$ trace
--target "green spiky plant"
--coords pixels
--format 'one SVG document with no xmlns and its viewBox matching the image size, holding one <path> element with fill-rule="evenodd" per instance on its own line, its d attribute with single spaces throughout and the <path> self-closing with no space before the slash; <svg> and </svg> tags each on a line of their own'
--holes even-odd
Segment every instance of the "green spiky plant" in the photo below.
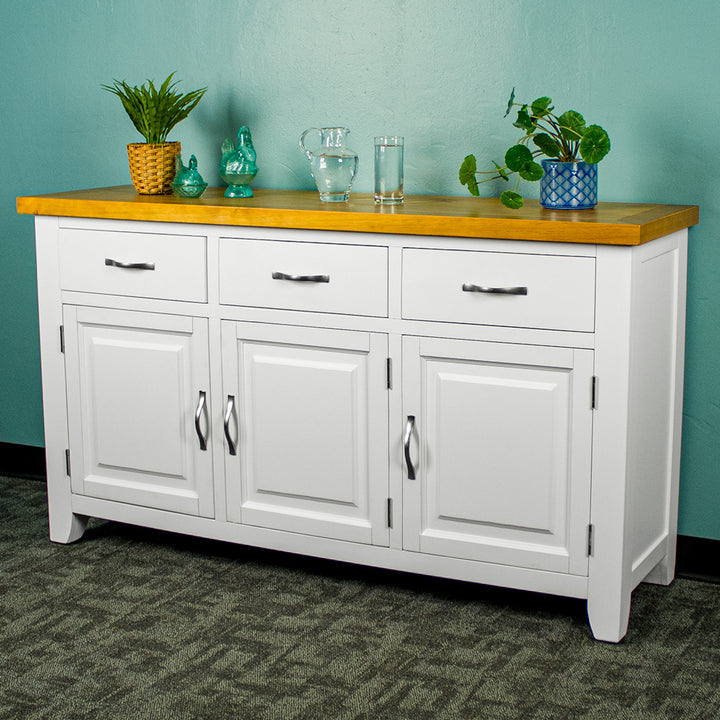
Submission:
<svg viewBox="0 0 720 720">
<path fill-rule="evenodd" d="M 515 90 L 513 87 L 504 117 L 508 116 L 514 107 L 520 108 L 513 126 L 525 131 L 525 135 L 506 152 L 503 167 L 493 160 L 494 170 L 478 171 L 475 155 L 466 156 L 459 171 L 460 184 L 466 185 L 471 195 L 479 196 L 479 183 L 500 179 L 509 183 L 511 174 L 518 173 L 514 190 L 506 190 L 500 195 L 501 203 L 512 209 L 519 209 L 523 204 L 523 197 L 517 192 L 520 180 L 537 181 L 544 175 L 543 167 L 535 161 L 536 157 L 542 155 L 560 162 L 576 162 L 581 159 L 590 164 L 596 164 L 605 157 L 610 150 L 610 142 L 607 132 L 598 125 L 587 126 L 582 115 L 571 109 L 558 116 L 553 113 L 552 99 L 545 96 L 538 98 L 531 105 L 515 103 Z M 490 175 L 478 181 L 476 175 Z M 531 141 L 536 149 L 532 150 L 528 147 Z"/>
<path fill-rule="evenodd" d="M 166 142 L 168 134 L 180 121 L 184 120 L 197 105 L 208 88 L 203 88 L 184 94 L 175 91 L 178 82 L 171 82 L 174 72 L 167 77 L 158 90 L 152 81 L 148 80 L 146 85 L 140 87 L 128 85 L 125 81 L 114 80 L 113 85 L 102 85 L 102 88 L 118 96 L 125 110 L 136 128 L 149 144 L 158 144 Z"/>
</svg>

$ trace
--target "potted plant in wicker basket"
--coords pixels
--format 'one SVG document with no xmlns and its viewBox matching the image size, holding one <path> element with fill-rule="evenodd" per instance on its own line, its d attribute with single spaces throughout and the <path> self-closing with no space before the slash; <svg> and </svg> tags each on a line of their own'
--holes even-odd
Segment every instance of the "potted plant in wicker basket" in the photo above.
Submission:
<svg viewBox="0 0 720 720">
<path fill-rule="evenodd" d="M 172 82 L 172 72 L 157 90 L 152 80 L 140 87 L 128 85 L 125 81 L 114 80 L 113 85 L 102 85 L 104 89 L 118 96 L 136 128 L 145 139 L 145 143 L 130 143 L 127 147 L 130 173 L 133 185 L 139 194 L 169 194 L 175 173 L 175 158 L 181 151 L 180 141 L 167 141 L 168 133 L 195 108 L 208 88 L 203 88 L 184 94 L 175 91 L 177 82 Z"/>
</svg>

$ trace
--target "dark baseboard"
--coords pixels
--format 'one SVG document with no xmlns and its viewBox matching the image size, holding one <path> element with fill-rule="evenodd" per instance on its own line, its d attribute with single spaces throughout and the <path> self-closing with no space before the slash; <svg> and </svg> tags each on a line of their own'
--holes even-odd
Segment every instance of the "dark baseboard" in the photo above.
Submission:
<svg viewBox="0 0 720 720">
<path fill-rule="evenodd" d="M 700 580 L 709 582 L 720 583 L 720 540 L 710 539 L 679 535 L 677 541 L 676 576 L 679 577 Z"/>
<path fill-rule="evenodd" d="M 720 583 L 720 540 L 678 535 L 677 542 L 676 575 L 678 577 Z M 46 469 L 44 448 L 0 442 L 0 475 L 39 480 L 46 480 Z"/>
<path fill-rule="evenodd" d="M 44 481 L 46 477 L 45 451 L 43 447 L 38 447 L 0 442 L 0 475 L 40 480 Z"/>
</svg>

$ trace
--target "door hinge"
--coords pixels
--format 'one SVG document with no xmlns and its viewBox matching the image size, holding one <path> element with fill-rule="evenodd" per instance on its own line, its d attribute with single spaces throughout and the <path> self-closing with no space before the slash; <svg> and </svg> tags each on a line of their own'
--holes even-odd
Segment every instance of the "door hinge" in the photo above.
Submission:
<svg viewBox="0 0 720 720">
<path fill-rule="evenodd" d="M 60 351 L 61 353 L 65 353 L 65 345 L 64 330 L 64 326 L 60 325 L 59 329 L 60 339 Z"/>
<path fill-rule="evenodd" d="M 591 409 L 597 409 L 598 384 L 598 380 L 597 376 L 592 376 L 591 397 Z"/>
<path fill-rule="evenodd" d="M 387 527 L 391 530 L 393 527 L 393 519 L 392 502 L 392 498 L 387 497 Z"/>
<path fill-rule="evenodd" d="M 389 356 L 386 360 L 386 388 L 390 390 L 392 387 L 392 360 Z"/>
<path fill-rule="evenodd" d="M 594 534 L 594 526 L 590 523 L 587 528 L 587 556 L 592 558 L 593 554 Z"/>
<path fill-rule="evenodd" d="M 65 455 L 66 473 L 69 478 L 71 475 L 70 451 L 69 449 L 68 449 L 65 450 Z"/>
</svg>

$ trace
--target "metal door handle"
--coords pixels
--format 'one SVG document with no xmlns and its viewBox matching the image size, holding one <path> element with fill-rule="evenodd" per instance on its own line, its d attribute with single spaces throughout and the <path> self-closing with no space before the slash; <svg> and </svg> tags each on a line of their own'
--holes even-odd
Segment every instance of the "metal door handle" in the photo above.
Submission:
<svg viewBox="0 0 720 720">
<path fill-rule="evenodd" d="M 224 417 L 224 431 L 229 450 L 229 454 L 235 456 L 237 453 L 237 441 L 233 441 L 230 434 L 230 429 L 229 425 L 234 411 L 235 400 L 234 396 L 228 395 L 226 409 Z"/>
<path fill-rule="evenodd" d="M 465 292 L 474 292 L 494 294 L 517 295 L 528 295 L 528 288 L 524 286 L 508 287 L 497 287 L 481 286 L 470 283 L 464 283 L 461 289 Z"/>
<path fill-rule="evenodd" d="M 128 263 L 119 261 L 109 258 L 105 258 L 105 265 L 108 266 L 127 269 L 150 270 L 155 270 L 155 264 L 146 262 L 130 262 Z"/>
<path fill-rule="evenodd" d="M 272 272 L 272 279 L 281 280 L 286 280 L 300 282 L 306 282 L 329 283 L 330 280 L 329 275 L 319 274 L 321 275 L 294 275 L 276 271 Z"/>
<path fill-rule="evenodd" d="M 200 424 L 201 418 L 205 410 L 206 402 L 206 391 L 200 391 L 197 406 L 195 412 L 195 427 L 200 446 L 200 450 L 205 451 L 207 450 L 207 438 L 203 433 Z"/>
<path fill-rule="evenodd" d="M 416 480 L 416 470 L 412 462 L 410 455 L 410 441 L 415 422 L 415 416 L 409 415 L 407 419 L 403 440 L 405 461 L 407 466 L 408 478 L 410 480 Z"/>
</svg>

